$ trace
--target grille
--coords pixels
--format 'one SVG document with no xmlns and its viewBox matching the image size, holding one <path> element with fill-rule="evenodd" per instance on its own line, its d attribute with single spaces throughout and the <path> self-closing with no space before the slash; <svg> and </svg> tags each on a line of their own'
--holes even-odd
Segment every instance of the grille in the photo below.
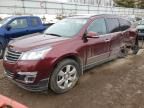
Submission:
<svg viewBox="0 0 144 108">
<path fill-rule="evenodd" d="M 16 62 L 20 57 L 22 53 L 20 52 L 13 51 L 9 49 L 7 51 L 6 49 L 5 60 L 6 60 L 10 62 Z"/>
<path fill-rule="evenodd" d="M 14 73 L 13 73 L 9 71 L 5 70 L 5 73 L 7 77 L 12 78 L 14 77 Z"/>
<path fill-rule="evenodd" d="M 142 29 L 137 30 L 141 33 L 144 33 L 144 30 Z"/>
</svg>

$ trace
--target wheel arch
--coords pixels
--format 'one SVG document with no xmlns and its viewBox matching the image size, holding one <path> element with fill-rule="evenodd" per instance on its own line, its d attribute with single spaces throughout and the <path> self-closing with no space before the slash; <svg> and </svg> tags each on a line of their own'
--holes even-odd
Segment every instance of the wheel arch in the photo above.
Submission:
<svg viewBox="0 0 144 108">
<path fill-rule="evenodd" d="M 71 59 L 75 61 L 79 64 L 80 68 L 80 70 L 81 70 L 79 74 L 82 75 L 83 74 L 82 63 L 83 65 L 82 61 L 78 55 L 74 54 L 69 54 L 62 56 L 57 59 L 54 63 L 53 67 L 55 68 L 62 60 L 67 59 Z"/>
</svg>

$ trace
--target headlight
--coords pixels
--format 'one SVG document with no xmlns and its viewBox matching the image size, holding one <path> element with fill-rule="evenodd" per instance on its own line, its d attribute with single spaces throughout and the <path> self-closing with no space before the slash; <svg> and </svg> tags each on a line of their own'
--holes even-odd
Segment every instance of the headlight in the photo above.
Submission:
<svg viewBox="0 0 144 108">
<path fill-rule="evenodd" d="M 43 59 L 46 53 L 47 53 L 53 48 L 50 47 L 46 49 L 40 48 L 42 49 L 37 49 L 32 51 L 24 52 L 21 57 L 20 60 L 36 60 Z"/>
</svg>

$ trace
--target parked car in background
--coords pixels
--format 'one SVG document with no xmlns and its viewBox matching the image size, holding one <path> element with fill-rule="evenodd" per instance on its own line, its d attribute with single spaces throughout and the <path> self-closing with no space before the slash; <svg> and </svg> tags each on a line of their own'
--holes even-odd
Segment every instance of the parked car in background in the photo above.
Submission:
<svg viewBox="0 0 144 108">
<path fill-rule="evenodd" d="M 112 15 L 88 15 L 86 16 L 77 16 L 64 19 L 48 28 L 43 34 L 38 34 L 34 36 L 23 39 L 10 42 L 6 50 L 4 58 L 3 63 L 5 70 L 5 75 L 11 80 L 19 86 L 27 90 L 34 91 L 40 91 L 47 90 L 48 87 L 56 93 L 63 93 L 68 91 L 74 87 L 85 70 L 95 66 L 114 59 L 120 57 L 126 57 L 128 50 L 128 48 L 132 50 L 135 55 L 138 49 L 137 29 L 133 28 L 130 22 L 120 17 Z"/>
<path fill-rule="evenodd" d="M 44 23 L 43 25 L 47 28 L 56 23 Z"/>
<path fill-rule="evenodd" d="M 143 20 L 139 21 L 139 22 L 137 26 L 138 33 L 139 39 L 144 39 L 144 20 Z"/>
<path fill-rule="evenodd" d="M 0 95 L 0 108 L 29 108 L 15 101 L 4 96 Z"/>
<path fill-rule="evenodd" d="M 40 18 L 35 16 L 11 16 L 13 17 L 8 17 L 4 19 L 1 21 L 0 22 L 0 58 L 2 58 L 4 53 L 5 48 L 10 40 L 14 39 L 15 38 L 29 34 L 36 33 L 36 32 L 40 32 L 44 31 L 47 27 L 48 26 L 44 26 L 42 23 Z"/>
</svg>

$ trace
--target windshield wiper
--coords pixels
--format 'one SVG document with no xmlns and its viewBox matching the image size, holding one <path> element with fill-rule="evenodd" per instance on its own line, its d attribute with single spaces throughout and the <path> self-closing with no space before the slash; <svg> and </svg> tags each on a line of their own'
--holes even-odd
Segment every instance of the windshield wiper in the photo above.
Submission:
<svg viewBox="0 0 144 108">
<path fill-rule="evenodd" d="M 63 37 L 62 36 L 57 34 L 51 33 L 44 33 L 47 35 L 51 35 L 59 37 Z"/>
</svg>

